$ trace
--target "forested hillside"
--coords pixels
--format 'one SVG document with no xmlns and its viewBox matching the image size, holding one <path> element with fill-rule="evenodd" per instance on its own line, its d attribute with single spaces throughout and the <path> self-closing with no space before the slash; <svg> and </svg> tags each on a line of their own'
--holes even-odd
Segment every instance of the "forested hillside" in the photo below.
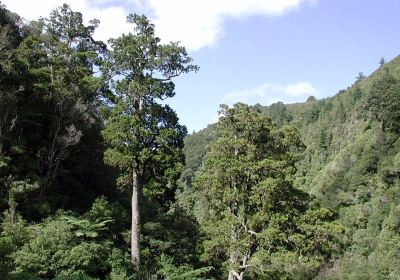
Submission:
<svg viewBox="0 0 400 280">
<path fill-rule="evenodd" d="M 317 279 L 397 279 L 400 274 L 398 261 L 400 249 L 399 221 L 398 216 L 399 202 L 400 114 L 400 56 L 387 63 L 381 63 L 379 68 L 368 77 L 360 75 L 352 86 L 340 91 L 333 97 L 317 100 L 313 97 L 308 98 L 307 102 L 287 105 L 280 102 L 265 107 L 258 104 L 253 106 L 253 110 L 261 112 L 271 117 L 278 126 L 292 125 L 297 128 L 306 147 L 301 160 L 296 164 L 297 170 L 295 184 L 301 189 L 312 195 L 316 202 L 334 211 L 337 215 L 337 220 L 347 228 L 342 240 L 345 244 L 342 255 L 338 256 L 319 272 Z M 216 139 L 216 125 L 211 125 L 205 129 L 188 136 L 185 141 L 185 151 L 187 162 L 187 168 L 183 174 L 193 174 L 199 169 L 208 143 Z M 183 177 L 181 188 L 191 195 L 180 194 L 182 198 L 187 199 L 192 196 L 191 177 Z"/>
<path fill-rule="evenodd" d="M 310 97 L 305 103 L 291 104 L 276 103 L 270 106 L 237 104 L 231 107 L 221 105 L 219 122 L 189 136 L 173 110 L 164 100 L 175 96 L 174 77 L 200 70 L 180 43 L 163 44 L 155 34 L 155 26 L 143 15 L 130 14 L 127 19 L 132 27 L 131 32 L 103 43 L 92 38 L 99 23 L 96 19 L 85 24 L 80 13 L 65 5 L 56 9 L 46 18 L 27 23 L 0 3 L 0 279 L 65 279 L 107 279 L 118 280 L 141 279 L 195 280 L 208 279 L 399 279 L 400 241 L 400 57 L 388 63 L 382 62 L 378 70 L 368 77 L 360 75 L 352 86 L 330 98 L 320 100 Z"/>
</svg>

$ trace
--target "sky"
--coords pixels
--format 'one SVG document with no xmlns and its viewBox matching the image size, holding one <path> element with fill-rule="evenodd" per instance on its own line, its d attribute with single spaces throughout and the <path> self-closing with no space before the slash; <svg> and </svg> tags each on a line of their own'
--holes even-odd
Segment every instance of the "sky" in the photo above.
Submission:
<svg viewBox="0 0 400 280">
<path fill-rule="evenodd" d="M 132 0 L 0 0 L 10 10 L 17 13 L 27 20 L 31 20 L 47 16 L 51 10 L 65 2 L 75 10 L 81 12 L 86 20 L 97 18 L 101 23 L 95 34 L 96 39 L 106 41 L 111 37 L 116 37 L 133 29 L 126 22 L 126 16 L 130 13 L 144 13 L 152 20 L 156 27 L 156 33 L 165 44 L 171 41 L 180 41 L 200 68 L 199 73 L 189 73 L 176 79 L 176 96 L 168 102 L 176 111 L 182 124 L 186 125 L 189 132 L 197 131 L 216 121 L 218 117 L 217 113 L 220 103 L 231 105 L 237 102 L 266 105 L 281 101 L 285 103 L 303 102 L 311 95 L 320 98 L 331 96 L 353 84 L 359 72 L 369 74 L 375 70 L 381 57 L 389 61 L 400 54 L 399 18 L 400 0 Z"/>
</svg>

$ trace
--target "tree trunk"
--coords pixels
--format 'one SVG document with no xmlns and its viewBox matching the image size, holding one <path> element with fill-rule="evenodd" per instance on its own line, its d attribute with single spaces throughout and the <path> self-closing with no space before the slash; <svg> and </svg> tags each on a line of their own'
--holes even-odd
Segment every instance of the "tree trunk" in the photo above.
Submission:
<svg viewBox="0 0 400 280">
<path fill-rule="evenodd" d="M 235 270 L 235 266 L 237 265 L 238 261 L 238 253 L 236 250 L 232 250 L 230 254 L 230 269 L 229 273 L 228 280 L 241 280 L 240 276 L 238 274 Z M 234 226 L 232 226 L 231 233 L 231 239 L 233 244 L 236 242 L 237 236 L 236 230 Z M 236 209 L 233 210 L 236 211 Z M 232 212 L 232 207 L 231 210 Z"/>
<path fill-rule="evenodd" d="M 230 268 L 228 278 L 228 280 L 243 280 L 244 275 L 244 271 L 241 270 L 243 269 L 237 268 L 237 267 L 240 261 L 239 260 L 239 252 L 236 250 L 234 250 L 230 252 L 230 258 L 229 260 L 230 264 Z M 237 240 L 237 230 L 233 225 L 231 231 L 231 236 L 232 244 L 235 244 Z M 242 264 L 245 265 L 245 259 Z M 237 208 L 235 207 L 234 211 L 233 212 L 235 212 Z M 240 271 L 239 273 L 237 272 Z M 232 207 L 231 210 L 232 211 Z"/>
<path fill-rule="evenodd" d="M 242 272 L 239 274 L 235 271 L 234 270 L 230 270 L 229 273 L 228 280 L 243 280 L 244 272 Z"/>
<path fill-rule="evenodd" d="M 135 170 L 132 176 L 132 188 L 131 209 L 132 213 L 131 226 L 131 260 L 136 270 L 139 271 L 140 267 L 140 246 L 139 242 L 140 230 L 140 225 L 139 204 L 139 200 L 138 202 L 140 188 L 140 184 L 138 176 Z"/>
</svg>

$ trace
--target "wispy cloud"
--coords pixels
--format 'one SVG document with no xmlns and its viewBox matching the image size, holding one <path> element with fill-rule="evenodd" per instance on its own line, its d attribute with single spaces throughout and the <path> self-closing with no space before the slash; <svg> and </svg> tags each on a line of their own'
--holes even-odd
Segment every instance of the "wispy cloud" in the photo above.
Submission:
<svg viewBox="0 0 400 280">
<path fill-rule="evenodd" d="M 232 91 L 225 95 L 222 102 L 230 105 L 238 102 L 242 102 L 252 104 L 259 103 L 263 105 L 268 105 L 280 101 L 284 102 L 301 101 L 301 98 L 305 98 L 311 95 L 318 96 L 319 94 L 318 90 L 309 83 L 307 82 L 298 82 L 290 84 L 279 84 L 265 83 L 255 87 L 247 89 L 237 90 Z"/>
<path fill-rule="evenodd" d="M 190 49 L 195 50 L 216 44 L 218 40 L 223 34 L 225 21 L 230 18 L 245 18 L 253 15 L 278 16 L 290 11 L 309 1 L 305 0 L 205 0 L 148 0 L 147 3 L 149 8 L 154 12 L 155 20 L 160 36 L 168 40 L 176 41 L 180 41 Z"/>
<path fill-rule="evenodd" d="M 99 0 L 43 0 L 37 1 L 15 0 L 2 0 L 7 7 L 29 20 L 36 19 L 40 16 L 47 16 L 50 10 L 65 2 L 70 4 L 72 8 L 82 12 L 88 21 L 94 17 L 100 20 L 101 24 L 95 35 L 99 39 L 106 41 L 111 37 L 116 37 L 123 32 L 127 33 L 131 28 L 126 22 L 126 15 L 132 12 L 146 13 L 155 21 L 157 34 L 165 41 L 179 41 L 190 50 L 196 50 L 216 44 L 224 32 L 224 24 L 227 19 L 247 18 L 254 15 L 269 16 L 280 16 L 306 3 L 312 3 L 317 0 L 190 0 L 127 0 L 123 1 Z"/>
</svg>

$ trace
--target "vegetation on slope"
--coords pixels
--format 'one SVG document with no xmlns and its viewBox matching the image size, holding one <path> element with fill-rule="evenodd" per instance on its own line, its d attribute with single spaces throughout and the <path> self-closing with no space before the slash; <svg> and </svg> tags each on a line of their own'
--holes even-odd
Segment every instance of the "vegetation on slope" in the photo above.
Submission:
<svg viewBox="0 0 400 280">
<path fill-rule="evenodd" d="M 400 179 L 399 175 L 400 139 L 400 56 L 392 61 L 384 64 L 368 77 L 362 77 L 346 90 L 341 90 L 333 97 L 317 100 L 311 96 L 305 103 L 290 104 L 286 105 L 279 102 L 266 107 L 256 104 L 253 109 L 269 115 L 278 126 L 290 124 L 298 128 L 302 140 L 306 147 L 301 160 L 297 163 L 297 172 L 295 176 L 295 185 L 312 195 L 319 204 L 336 212 L 338 221 L 346 227 L 346 235 L 342 238 L 346 248 L 341 255 L 324 267 L 317 278 L 324 279 L 395 279 L 399 275 L 398 256 L 400 240 L 398 220 L 395 215 L 399 210 L 399 197 Z M 187 137 L 186 142 L 196 146 L 186 146 L 186 158 L 201 158 L 204 154 L 208 142 L 214 140 L 207 137 L 215 133 L 215 125 Z M 190 182 L 190 178 L 185 178 L 186 182 Z"/>
</svg>

